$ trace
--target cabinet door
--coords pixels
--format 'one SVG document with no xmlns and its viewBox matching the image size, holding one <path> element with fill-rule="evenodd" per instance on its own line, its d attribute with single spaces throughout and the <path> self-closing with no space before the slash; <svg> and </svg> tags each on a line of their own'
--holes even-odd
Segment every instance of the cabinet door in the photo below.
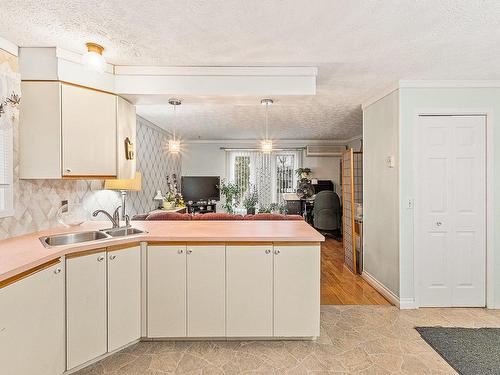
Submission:
<svg viewBox="0 0 500 375">
<path fill-rule="evenodd" d="M 119 96 L 117 99 L 117 136 L 118 178 L 123 179 L 131 179 L 135 177 L 137 152 L 136 133 L 136 113 L 135 106 L 131 104 Z M 127 156 L 126 152 L 127 150 L 126 142 L 127 138 L 130 143 L 128 147 L 133 154 Z"/>
<path fill-rule="evenodd" d="M 117 176 L 116 113 L 116 96 L 92 90 L 64 84 L 62 88 L 62 146 L 63 176 Z"/>
<path fill-rule="evenodd" d="M 225 336 L 225 245 L 198 245 L 194 246 L 188 245 L 187 250 L 187 333 L 188 337 L 210 337 Z"/>
<path fill-rule="evenodd" d="M 246 336 L 259 337 L 269 337 L 273 335 L 273 263 L 272 244 L 262 245 L 226 246 L 226 278 L 227 282 L 226 291 L 227 304 L 226 333 L 228 337 L 242 337 Z"/>
<path fill-rule="evenodd" d="M 147 312 L 148 317 L 147 324 L 148 337 L 186 337 L 186 245 L 171 245 L 167 246 L 157 245 L 148 245 L 147 254 L 147 303 L 148 307 Z"/>
<path fill-rule="evenodd" d="M 319 336 L 320 320 L 320 244 L 274 244 L 274 336 L 285 337 Z"/>
<path fill-rule="evenodd" d="M 106 252 L 104 251 L 68 258 L 66 262 L 66 301 L 67 331 L 67 369 L 71 369 L 107 352 L 106 301 Z"/>
<path fill-rule="evenodd" d="M 110 352 L 140 338 L 141 332 L 141 257 L 140 246 L 131 246 L 123 248 L 108 248 L 108 278 L 108 351 Z"/>
<path fill-rule="evenodd" d="M 0 372 L 4 374 L 29 375 L 48 375 L 61 374 L 65 371 L 64 344 L 64 274 L 62 264 L 58 263 L 0 289 Z"/>
</svg>

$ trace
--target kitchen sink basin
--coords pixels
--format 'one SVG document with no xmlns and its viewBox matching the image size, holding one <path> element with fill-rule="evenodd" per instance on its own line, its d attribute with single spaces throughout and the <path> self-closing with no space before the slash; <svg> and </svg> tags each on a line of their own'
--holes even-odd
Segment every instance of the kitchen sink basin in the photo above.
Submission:
<svg viewBox="0 0 500 375">
<path fill-rule="evenodd" d="M 74 244 L 91 241 L 99 240 L 111 237 L 105 233 L 101 231 L 88 231 L 86 232 L 69 233 L 42 237 L 40 239 L 42 244 L 46 247 L 60 246 Z"/>
<path fill-rule="evenodd" d="M 127 228 L 118 228 L 105 231 L 105 233 L 112 237 L 120 237 L 133 235 L 145 233 L 145 232 L 136 228 L 129 227 Z"/>
</svg>

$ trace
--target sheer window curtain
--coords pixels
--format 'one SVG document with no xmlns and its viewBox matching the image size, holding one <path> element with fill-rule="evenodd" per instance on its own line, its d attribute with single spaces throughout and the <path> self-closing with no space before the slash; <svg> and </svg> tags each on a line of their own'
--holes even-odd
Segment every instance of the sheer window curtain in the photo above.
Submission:
<svg viewBox="0 0 500 375">
<path fill-rule="evenodd" d="M 295 192 L 297 181 L 294 171 L 302 165 L 302 150 L 285 150 L 273 152 L 269 154 L 265 154 L 259 151 L 247 150 L 228 150 L 226 155 L 228 180 L 237 184 L 243 197 L 250 189 L 256 188 L 258 195 L 259 208 L 266 208 L 272 203 L 281 203 L 283 200 L 283 193 Z"/>
</svg>

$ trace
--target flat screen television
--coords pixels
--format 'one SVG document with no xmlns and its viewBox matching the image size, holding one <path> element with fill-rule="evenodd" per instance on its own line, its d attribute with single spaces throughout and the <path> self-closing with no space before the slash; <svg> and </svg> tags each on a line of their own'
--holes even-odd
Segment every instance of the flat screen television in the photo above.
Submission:
<svg viewBox="0 0 500 375">
<path fill-rule="evenodd" d="M 195 202 L 200 201 L 213 200 L 220 201 L 220 194 L 218 186 L 220 185 L 220 176 L 182 176 L 181 181 L 181 189 L 183 197 L 185 202 L 191 201 Z"/>
</svg>

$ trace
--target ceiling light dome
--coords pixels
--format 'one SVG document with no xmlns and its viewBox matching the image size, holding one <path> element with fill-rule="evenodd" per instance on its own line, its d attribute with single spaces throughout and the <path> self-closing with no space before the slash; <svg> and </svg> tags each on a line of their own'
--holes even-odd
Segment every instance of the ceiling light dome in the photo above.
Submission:
<svg viewBox="0 0 500 375">
<path fill-rule="evenodd" d="M 102 54 L 103 54 L 104 49 L 101 45 L 94 43 L 86 43 L 87 50 L 84 54 L 82 59 L 83 63 L 88 69 L 101 73 L 105 72 L 106 66 L 106 62 Z"/>
</svg>

